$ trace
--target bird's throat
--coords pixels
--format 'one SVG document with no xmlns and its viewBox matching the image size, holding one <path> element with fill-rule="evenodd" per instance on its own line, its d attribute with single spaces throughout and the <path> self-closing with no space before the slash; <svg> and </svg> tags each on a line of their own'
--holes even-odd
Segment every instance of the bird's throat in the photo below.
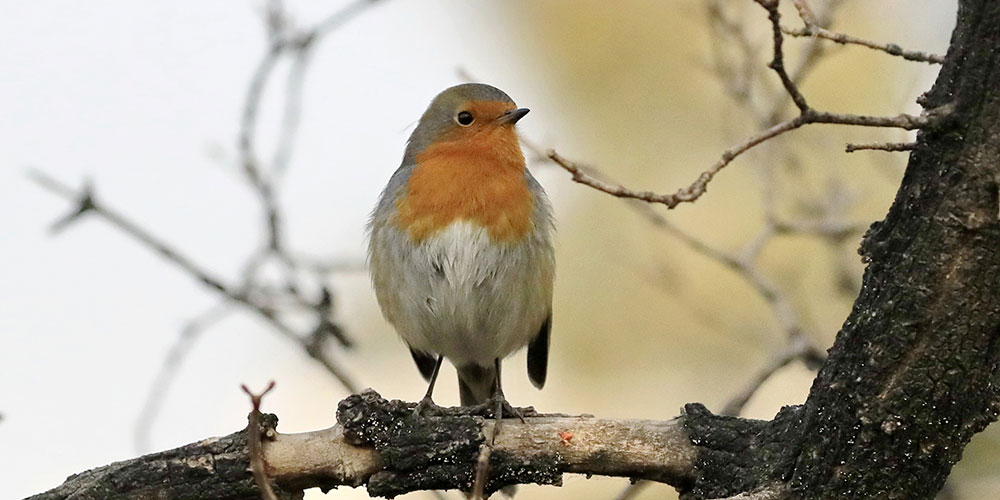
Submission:
<svg viewBox="0 0 1000 500">
<path fill-rule="evenodd" d="M 416 165 L 407 184 L 406 192 L 398 199 L 396 225 L 407 232 L 414 242 L 419 242 L 450 226 L 454 222 L 463 220 L 482 225 L 496 242 L 518 242 L 532 229 L 533 199 L 524 171 L 525 161 L 512 126 L 502 129 L 432 144 L 416 157 Z"/>
</svg>

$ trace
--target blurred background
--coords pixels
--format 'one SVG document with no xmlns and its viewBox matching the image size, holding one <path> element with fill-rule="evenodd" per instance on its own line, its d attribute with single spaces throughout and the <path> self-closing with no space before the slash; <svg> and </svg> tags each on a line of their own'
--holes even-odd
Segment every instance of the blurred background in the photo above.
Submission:
<svg viewBox="0 0 1000 500">
<path fill-rule="evenodd" d="M 310 431 L 333 424 L 337 402 L 349 393 L 303 346 L 240 305 L 226 306 L 218 294 L 91 212 L 52 235 L 50 226 L 76 206 L 28 179 L 34 168 L 77 190 L 89 181 L 101 201 L 146 229 L 225 283 L 243 283 L 262 242 L 261 194 L 248 181 L 238 138 L 245 120 L 248 87 L 269 47 L 268 14 L 275 2 L 0 1 L 0 239 L 0 416 L 0 469 L 6 495 L 16 499 L 54 487 L 74 472 L 242 428 L 249 407 L 239 384 L 261 389 L 272 378 L 278 386 L 264 401 L 264 410 L 281 416 L 281 432 Z M 286 325 L 311 333 L 315 312 L 295 300 L 319 301 L 324 286 L 333 294 L 329 318 L 355 345 L 320 342 L 318 356 L 345 371 L 358 387 L 373 387 L 387 397 L 417 400 L 425 387 L 407 352 L 380 314 L 364 268 L 364 224 L 381 188 L 395 169 L 415 121 L 437 91 L 470 78 L 496 85 L 533 112 L 517 126 L 529 143 L 594 167 L 632 188 L 667 193 L 689 184 L 728 147 L 792 111 L 766 64 L 771 55 L 766 13 L 750 1 L 382 1 L 358 9 L 341 25 L 327 25 L 304 61 L 278 56 L 257 106 L 259 117 L 252 139 L 262 172 L 270 172 L 275 148 L 293 145 L 286 167 L 273 177 L 285 248 L 295 265 L 269 258 L 253 263 L 252 298 L 281 313 Z M 906 131 L 812 126 L 778 138 L 738 159 L 718 176 L 703 199 L 672 211 L 651 207 L 669 225 L 651 224 L 648 211 L 570 181 L 568 173 L 528 152 L 532 169 L 551 196 L 558 221 L 555 319 L 549 384 L 539 393 L 526 381 L 523 352 L 507 362 L 504 385 L 513 404 L 613 418 L 672 418 L 690 401 L 720 412 L 788 343 L 790 323 L 808 344 L 826 350 L 852 305 L 863 268 L 856 251 L 862 229 L 885 214 L 903 172 L 906 153 L 843 152 L 846 142 L 909 141 Z M 869 50 L 799 39 L 786 41 L 789 60 L 804 66 L 802 90 L 818 109 L 866 114 L 919 113 L 914 99 L 932 84 L 938 66 L 909 62 Z M 816 2 L 813 9 L 830 13 L 838 31 L 943 55 L 954 23 L 954 3 L 934 0 Z M 1000 455 L 1000 435 L 994 426 L 975 438 L 948 483 L 950 499 L 993 498 L 1000 482 L 992 462 Z M 741 415 L 769 420 L 782 405 L 803 403 L 814 373 L 795 360 L 771 376 L 742 409 Z M 522 487 L 517 498 L 616 498 L 629 481 L 567 475 L 564 487 Z M 299 33 L 338 12 L 347 2 L 287 2 L 271 33 Z M 853 228 L 841 233 L 786 231 L 760 237 L 768 219 Z M 729 268 L 698 244 L 732 255 L 760 252 L 749 269 Z M 296 134 L 281 140 L 288 94 L 302 98 Z M 437 389 L 440 404 L 457 404 L 457 385 L 449 368 Z M 631 492 L 644 499 L 677 498 L 671 487 L 655 485 Z M 325 495 L 332 498 L 366 498 L 365 491 L 344 488 Z M 761 295 L 761 282 L 777 291 L 788 310 Z M 300 92 L 286 76 L 303 69 Z M 789 8 L 784 24 L 802 26 Z"/>
</svg>

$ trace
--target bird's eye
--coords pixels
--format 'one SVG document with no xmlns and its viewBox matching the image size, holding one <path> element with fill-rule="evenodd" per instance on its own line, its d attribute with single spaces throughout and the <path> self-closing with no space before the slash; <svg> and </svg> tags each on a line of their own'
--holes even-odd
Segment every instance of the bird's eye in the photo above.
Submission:
<svg viewBox="0 0 1000 500">
<path fill-rule="evenodd" d="M 468 126 L 472 124 L 474 120 L 474 116 L 468 111 L 462 111 L 457 114 L 455 119 L 457 123 L 463 126 Z"/>
</svg>

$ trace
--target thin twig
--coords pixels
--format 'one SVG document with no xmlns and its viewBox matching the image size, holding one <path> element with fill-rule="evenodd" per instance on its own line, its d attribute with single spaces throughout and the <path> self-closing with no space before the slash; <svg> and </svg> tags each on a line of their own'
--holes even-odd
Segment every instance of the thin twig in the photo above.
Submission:
<svg viewBox="0 0 1000 500">
<path fill-rule="evenodd" d="M 944 56 L 918 51 L 906 50 L 893 43 L 882 44 L 872 41 L 859 38 L 841 33 L 832 32 L 819 27 L 809 27 L 797 29 L 782 27 L 782 31 L 788 35 L 796 37 L 815 37 L 841 44 L 850 44 L 863 46 L 884 52 L 891 55 L 898 56 L 904 59 L 917 62 L 925 62 L 931 64 L 943 64 Z"/>
<path fill-rule="evenodd" d="M 802 359 L 811 367 L 819 366 L 824 357 L 803 335 L 797 335 L 788 342 L 783 349 L 779 352 L 752 377 L 747 381 L 742 389 L 729 399 L 721 411 L 721 414 L 737 416 L 753 396 L 768 379 L 783 367 L 798 359 Z"/>
<path fill-rule="evenodd" d="M 906 60 L 934 64 L 941 64 L 945 61 L 943 56 L 917 51 L 906 50 L 894 43 L 883 44 L 841 33 L 830 31 L 819 25 L 816 21 L 815 17 L 804 0 L 792 0 L 805 27 L 800 29 L 792 29 L 785 27 L 781 27 L 782 32 L 791 36 L 820 38 L 844 45 L 850 44 L 857 45 L 884 52 L 891 55 L 901 57 Z"/>
<path fill-rule="evenodd" d="M 850 143 L 846 145 L 845 150 L 848 153 L 864 150 L 874 150 L 892 152 L 912 151 L 917 146 L 916 142 L 894 143 L 888 142 L 890 143 Z"/>
<path fill-rule="evenodd" d="M 835 113 L 817 110 L 809 106 L 805 98 L 785 69 L 783 51 L 783 39 L 777 0 L 754 0 L 766 10 L 772 26 L 773 56 L 769 66 L 778 76 L 785 90 L 800 111 L 799 115 L 775 124 L 723 152 L 720 159 L 706 170 L 690 185 L 671 194 L 661 194 L 650 191 L 637 191 L 621 185 L 609 184 L 586 174 L 571 161 L 552 150 L 548 151 L 548 157 L 571 174 L 574 181 L 615 196 L 662 204 L 672 209 L 681 203 L 695 201 L 705 193 L 708 185 L 717 173 L 730 164 L 733 160 L 754 147 L 785 133 L 809 124 L 834 124 L 873 127 L 898 128 L 909 130 L 928 127 L 947 117 L 951 111 L 951 106 L 926 111 L 918 116 L 903 114 L 892 116 L 878 116 Z"/>
<path fill-rule="evenodd" d="M 288 72 L 286 87 L 284 109 L 279 130 L 279 135 L 271 163 L 274 175 L 280 175 L 286 172 L 290 163 L 301 116 L 301 105 L 305 75 L 309 65 L 312 43 L 300 49 L 295 56 Z"/>
<path fill-rule="evenodd" d="M 265 174 L 261 171 L 258 157 L 255 151 L 255 136 L 261 99 L 270 75 L 282 53 L 284 47 L 282 41 L 278 40 L 271 43 L 264 55 L 253 72 L 244 102 L 238 137 L 238 149 L 240 157 L 240 163 L 246 176 L 254 186 L 258 187 L 266 183 Z"/>
<path fill-rule="evenodd" d="M 319 362 L 350 392 L 357 392 L 358 387 L 349 375 L 341 368 L 333 364 L 320 349 L 315 349 L 313 345 L 277 316 L 275 311 L 250 299 L 248 295 L 236 292 L 206 270 L 150 232 L 99 201 L 93 192 L 84 191 L 78 192 L 41 171 L 32 169 L 29 174 L 38 184 L 58 195 L 75 202 L 80 206 L 87 205 L 88 211 L 100 216 L 124 233 L 136 239 L 168 261 L 178 266 L 199 281 L 229 300 L 255 313 L 287 338 L 296 342 L 314 359 Z"/>
<path fill-rule="evenodd" d="M 785 69 L 784 65 L 783 44 L 783 39 L 780 27 L 780 13 L 778 8 L 779 0 L 754 0 L 768 11 L 769 18 L 772 24 L 773 42 L 773 57 L 768 66 L 778 74 L 786 91 L 800 111 L 804 113 L 811 109 L 807 103 L 805 98 Z"/>
<path fill-rule="evenodd" d="M 767 302 L 788 338 L 792 338 L 800 334 L 803 329 L 789 298 L 761 273 L 754 264 L 755 251 L 745 251 L 740 255 L 734 255 L 713 246 L 679 228 L 664 216 L 653 209 L 649 204 L 636 202 L 629 205 L 653 225 L 670 233 L 693 250 L 723 265 L 733 271 L 742 278 Z M 611 184 L 604 175 L 589 167 L 573 164 L 573 168 L 590 178 L 607 185 Z"/>
<path fill-rule="evenodd" d="M 92 212 L 102 217 L 114 226 L 139 241 L 162 257 L 178 266 L 204 284 L 221 293 L 228 293 L 228 289 L 222 282 L 188 258 L 143 228 L 117 212 L 109 209 L 97 200 L 92 188 L 85 185 L 83 189 L 78 191 L 52 177 L 43 171 L 31 168 L 28 172 L 28 176 L 43 188 L 72 202 L 76 203 L 77 207 L 72 213 L 81 214 L 85 212 Z"/>
<path fill-rule="evenodd" d="M 904 114 L 888 117 L 832 113 L 808 109 L 801 114 L 791 119 L 779 123 L 746 139 L 741 143 L 724 151 L 718 161 L 701 174 L 695 182 L 671 194 L 661 194 L 649 191 L 637 191 L 624 186 L 607 183 L 586 174 L 575 163 L 559 154 L 554 150 L 549 150 L 547 156 L 571 174 L 574 181 L 617 197 L 635 199 L 653 203 L 660 203 L 671 209 L 682 203 L 695 201 L 705 193 L 708 185 L 716 174 L 745 152 L 773 138 L 808 124 L 817 123 L 851 125 L 871 127 L 901 128 L 908 130 L 924 127 L 933 122 L 929 115 L 914 116 Z"/>
<path fill-rule="evenodd" d="M 208 327 L 224 318 L 231 310 L 231 303 L 227 301 L 216 305 L 193 318 L 183 327 L 174 343 L 168 351 L 149 391 L 134 425 L 133 432 L 133 440 L 137 453 L 147 453 L 152 451 L 150 436 L 153 425 L 160 412 L 163 403 L 175 378 L 179 371 L 183 361 L 191 351 L 195 342 Z"/>
<path fill-rule="evenodd" d="M 829 221 L 823 220 L 818 221 L 804 220 L 795 221 L 779 220 L 775 220 L 773 226 L 777 234 L 793 234 L 812 235 L 822 237 L 830 240 L 834 243 L 838 243 L 851 236 L 864 233 L 871 224 L 863 222 L 844 222 L 833 220 Z"/>
<path fill-rule="evenodd" d="M 311 35 L 315 38 L 319 38 L 338 29 L 355 18 L 360 14 L 383 0 L 354 0 L 354 1 L 336 11 L 320 22 L 311 30 Z"/>
</svg>

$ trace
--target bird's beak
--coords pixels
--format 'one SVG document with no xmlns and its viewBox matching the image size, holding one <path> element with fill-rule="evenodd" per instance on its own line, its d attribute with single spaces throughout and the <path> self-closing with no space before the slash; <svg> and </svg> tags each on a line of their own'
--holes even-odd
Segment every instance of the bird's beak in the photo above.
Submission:
<svg viewBox="0 0 1000 500">
<path fill-rule="evenodd" d="M 521 108 L 512 110 L 506 112 L 497 119 L 498 124 L 510 124 L 512 125 L 518 121 L 526 115 L 530 110 L 526 108 Z"/>
</svg>

